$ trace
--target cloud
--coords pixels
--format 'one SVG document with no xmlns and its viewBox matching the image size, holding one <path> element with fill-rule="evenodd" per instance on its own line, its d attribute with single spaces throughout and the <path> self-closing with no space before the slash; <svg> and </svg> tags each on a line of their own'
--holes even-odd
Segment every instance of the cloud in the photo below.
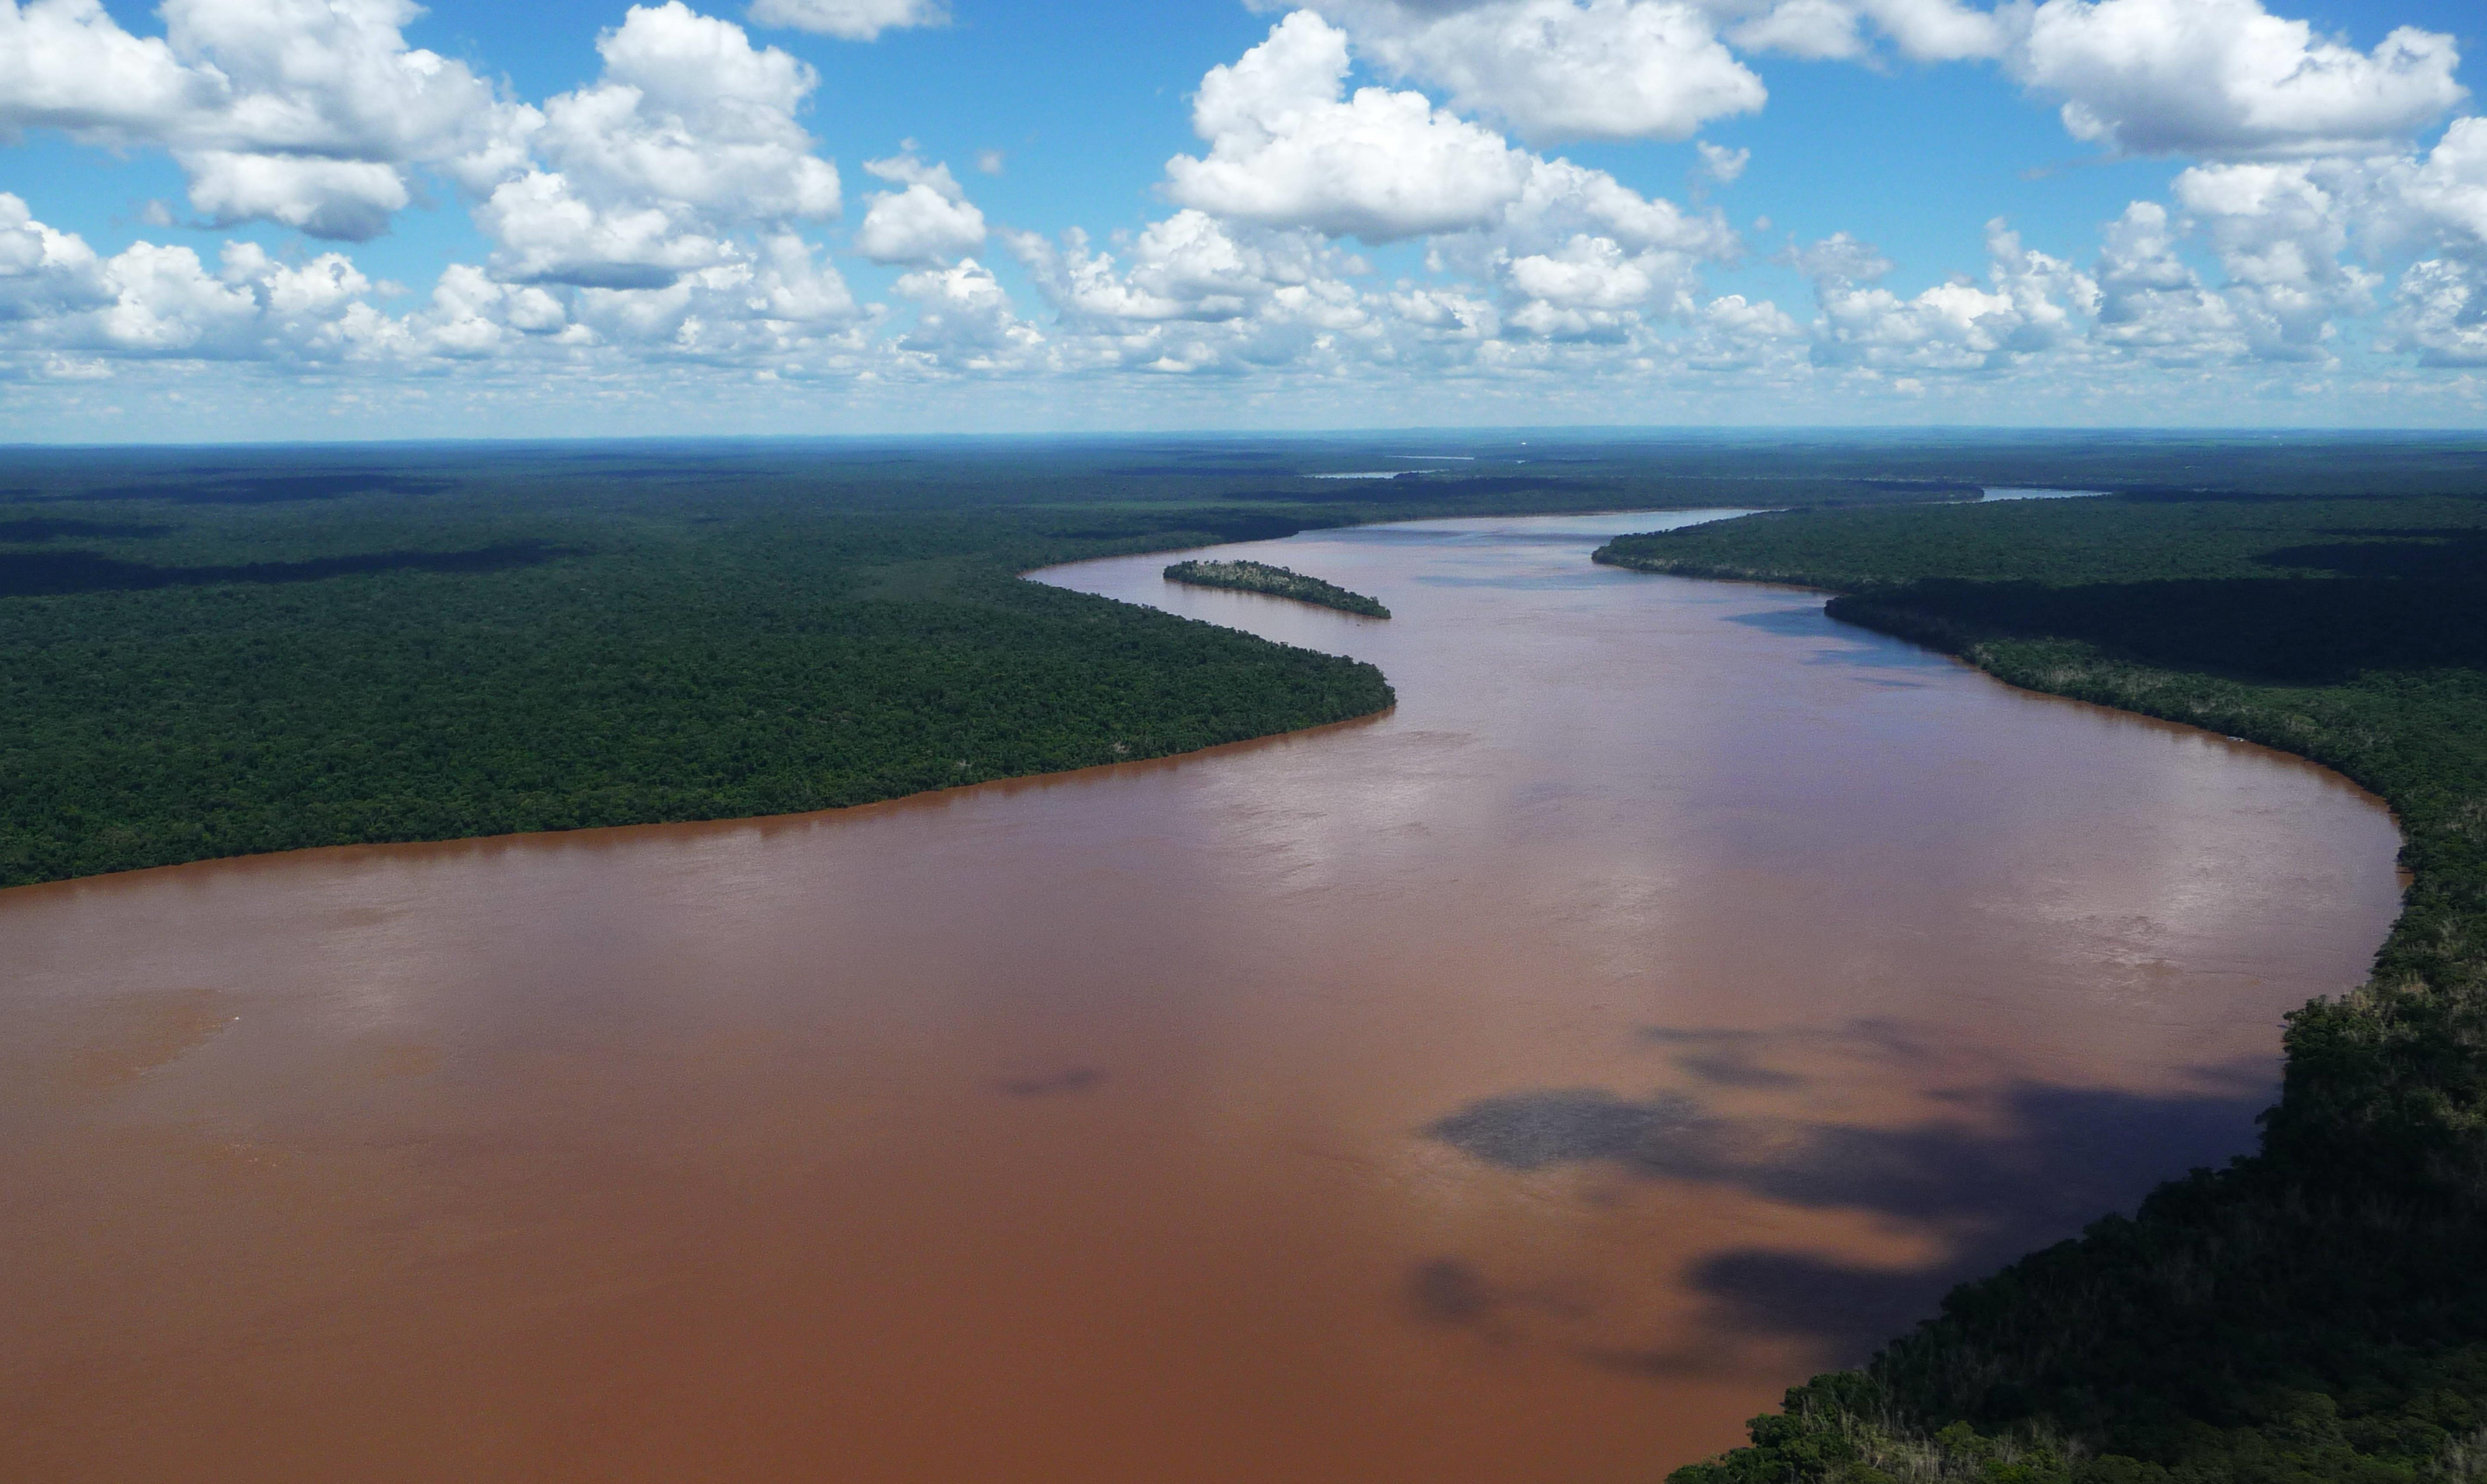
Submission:
<svg viewBox="0 0 2487 1484">
<path fill-rule="evenodd" d="M 2416 354 L 2420 364 L 2432 367 L 2487 367 L 2487 275 L 2477 266 L 2437 259 L 2417 263 L 2404 276 L 2396 295 L 2397 306 L 2389 327 L 2389 349 Z"/>
<path fill-rule="evenodd" d="M 1716 210 L 1689 212 L 1663 198 L 1643 198 L 1605 172 L 1585 168 L 1563 159 L 1531 159 L 1519 191 L 1493 225 L 1497 238 L 1523 250 L 1567 239 L 1583 230 L 1608 236 L 1634 250 L 1658 249 L 1710 261 L 1729 261 L 1741 255 L 1742 241 Z"/>
<path fill-rule="evenodd" d="M 1302 232 L 1274 232 L 1234 227 L 1196 210 L 1185 210 L 1145 229 L 1128 241 L 1129 269 L 1120 269 L 1115 255 L 1092 250 L 1086 233 L 1075 230 L 1060 248 L 1032 233 L 1014 236 L 1011 248 L 1056 311 L 1073 320 L 1159 322 L 1178 320 L 1222 322 L 1247 316 L 1277 291 L 1336 274 L 1340 265 L 1318 238 Z"/>
<path fill-rule="evenodd" d="M 1168 216 L 1127 233 L 997 234 L 1037 293 L 1018 305 L 986 256 L 995 233 L 948 165 L 904 152 L 874 161 L 852 250 L 903 269 L 885 305 L 859 303 L 816 238 L 843 208 L 841 178 L 803 123 L 822 84 L 803 62 L 680 1 L 631 7 L 598 42 L 600 76 L 531 108 L 404 40 L 402 0 L 167 0 L 163 39 L 127 34 L 92 0 L 0 0 L 0 128 L 59 127 L 94 144 L 164 147 L 187 172 L 194 225 L 268 221 L 332 239 L 369 238 L 442 181 L 466 193 L 490 251 L 405 300 L 339 252 L 137 243 L 108 258 L 0 193 L 0 376 L 27 382 L 204 360 L 427 380 L 448 365 L 619 387 L 697 368 L 746 378 L 852 378 L 870 382 L 1090 377 L 1253 378 L 1253 387 L 1542 387 L 1562 398 L 1614 378 L 1652 388 L 1859 394 L 1949 379 L 1967 405 L 2011 377 L 2061 396 L 2210 380 L 2212 370 L 2279 363 L 2383 378 L 2487 365 L 2487 119 L 2457 118 L 2430 149 L 2413 135 L 2458 103 L 2449 41 L 2410 31 L 2361 52 L 2240 0 L 2053 0 L 1983 13 L 1947 0 L 1351 0 L 1276 17 L 1265 41 L 1202 79 L 1192 117 L 1205 147 L 1167 164 Z M 1739 45 L 1865 61 L 1993 57 L 2110 148 L 2204 155 L 2106 226 L 2081 269 L 1990 223 L 1984 272 L 1902 294 L 1881 253 L 1841 235 L 1788 257 L 1814 281 L 1813 313 L 1706 286 L 1746 245 L 1718 210 L 1641 195 L 1613 177 L 1503 137 L 1689 137 L 1699 121 L 1762 101 Z M 1699 180 L 1735 182 L 1751 155 L 1696 139 Z M 1350 239 L 1423 242 L 1381 278 Z M 1397 83 L 1352 87 L 1356 60 Z"/>
<path fill-rule="evenodd" d="M 754 48 L 742 29 L 672 1 L 657 7 L 631 7 L 621 25 L 599 38 L 604 74 L 593 85 L 548 99 L 529 142 L 542 163 L 498 184 L 476 211 L 477 222 L 494 241 L 493 271 L 506 279 L 604 288 L 664 288 L 682 273 L 736 261 L 738 231 L 833 218 L 841 209 L 841 183 L 834 166 L 812 154 L 813 141 L 795 117 L 819 83 L 813 70 L 777 48 Z"/>
<path fill-rule="evenodd" d="M 1751 153 L 1747 148 L 1730 149 L 1706 141 L 1696 141 L 1695 147 L 1701 160 L 1703 172 L 1719 183 L 1731 184 L 1740 179 L 1749 165 Z"/>
<path fill-rule="evenodd" d="M 1043 333 L 1018 317 L 1006 293 L 991 271 L 970 258 L 949 267 L 924 269 L 900 277 L 895 291 L 918 304 L 917 322 L 898 341 L 898 348 L 926 363 L 948 369 L 989 374 L 1029 369 L 1039 361 L 1046 347 Z"/>
<path fill-rule="evenodd" d="M 1306 11 L 1286 17 L 1238 63 L 1210 71 L 1195 101 L 1195 127 L 1213 145 L 1206 159 L 1181 155 L 1169 162 L 1167 194 L 1182 206 L 1224 220 L 1384 242 L 1424 235 L 1437 238 L 1437 255 L 1477 275 L 1504 270 L 1515 258 L 1605 250 L 1573 243 L 1583 236 L 1606 239 L 1619 253 L 1672 255 L 1643 266 L 1674 282 L 1697 260 L 1731 260 L 1742 245 L 1717 213 L 1691 214 L 1663 199 L 1643 198 L 1605 173 L 1515 149 L 1494 132 L 1435 108 L 1421 95 L 1368 87 L 1343 98 L 1350 62 L 1346 34 Z"/>
<path fill-rule="evenodd" d="M 165 0 L 163 39 L 129 35 L 94 0 L 0 0 L 0 129 L 58 127 L 86 142 L 118 146 L 154 145 L 169 149 L 189 178 L 192 205 L 217 223 L 268 219 L 323 238 L 355 241 L 377 236 L 411 198 L 408 171 L 436 168 L 464 185 L 480 186 L 517 163 L 533 111 L 505 102 L 461 64 L 405 44 L 400 28 L 419 13 L 407 0 Z"/>
<path fill-rule="evenodd" d="M 1723 21 L 1733 21 L 1727 35 L 1734 43 L 1746 49 L 1775 51 L 1806 59 L 1870 60 L 1877 54 L 1867 28 L 1888 40 L 1906 59 L 1919 62 L 1959 61 L 1999 56 L 2009 37 L 2005 26 L 1995 14 L 1963 6 L 1955 0 L 1708 0 L 1708 8 Z"/>
<path fill-rule="evenodd" d="M 1854 59 L 1867 55 L 1870 46 L 1860 28 L 1861 16 L 1855 7 L 1829 0 L 1782 0 L 1732 28 L 1735 43 L 1749 50 L 1778 52 L 1809 60 Z"/>
<path fill-rule="evenodd" d="M 555 333 L 571 327 L 568 311 L 561 299 L 541 286 L 501 284 L 472 265 L 450 265 L 434 287 L 428 312 L 422 317 L 428 347 L 437 354 L 455 357 L 479 357 L 496 353 L 519 337 Z"/>
<path fill-rule="evenodd" d="M 2074 136 L 2123 153 L 2240 158 L 2381 153 L 2443 118 L 2468 95 L 2454 77 L 2459 58 L 2452 38 L 2407 27 L 2396 29 L 2367 53 L 2316 36 L 2308 23 L 2271 15 L 2259 0 L 2048 0 L 2030 13 L 2009 64 L 2012 73 L 2034 90 L 2063 97 L 2061 119 Z"/>
<path fill-rule="evenodd" d="M 407 205 L 411 196 L 400 169 L 377 161 L 293 156 L 223 151 L 183 153 L 191 203 L 218 226 L 265 219 L 327 240 L 365 241 L 386 233 L 394 213 Z"/>
<path fill-rule="evenodd" d="M 477 223 L 495 244 L 491 260 L 495 275 L 517 282 L 564 284 L 591 288 L 665 288 L 685 271 L 724 262 L 734 251 L 725 239 L 698 229 L 695 213 L 676 204 L 619 202 L 600 205 L 582 197 L 565 174 L 537 170 L 500 186 L 475 212 Z"/>
<path fill-rule="evenodd" d="M 1361 262 L 1305 229 L 1276 230 L 1226 223 L 1188 209 L 1117 243 L 1121 254 L 1094 250 L 1085 233 L 1073 231 L 1059 246 L 1032 233 L 1013 236 L 1011 247 L 1060 320 L 1053 350 L 1058 364 L 1077 368 L 1123 368 L 1173 374 L 1244 374 L 1255 368 L 1300 366 L 1309 355 L 1330 362 L 1388 355 L 1375 308 L 1349 279 L 1367 270 Z"/>
<path fill-rule="evenodd" d="M 87 352 L 114 359 L 162 358 L 333 362 L 360 355 L 402 332 L 368 304 L 369 282 L 342 253 L 322 253 L 299 263 L 278 262 L 254 243 L 229 243 L 212 270 L 189 248 L 140 241 L 111 258 L 100 258 L 80 238 L 34 220 L 19 197 L 0 194 L 0 357 Z"/>
<path fill-rule="evenodd" d="M 0 323 L 44 320 L 107 304 L 114 298 L 99 260 L 84 240 L 74 235 L 59 232 L 33 218 L 23 199 L 0 191 Z"/>
<path fill-rule="evenodd" d="M 1794 265 L 1814 280 L 1821 312 L 1813 328 L 1813 356 L 1818 365 L 1886 371 L 1964 373 L 1998 371 L 2076 342 L 2081 332 L 2077 317 L 2096 307 L 2095 282 L 2056 258 L 2026 248 L 1999 219 L 1988 224 L 1989 286 L 1956 279 L 1905 299 L 1878 284 L 1892 266 L 1870 248 L 1841 233 L 1794 256 Z"/>
<path fill-rule="evenodd" d="M 945 164 L 926 165 L 909 154 L 865 163 L 866 171 L 901 186 L 900 190 L 873 194 L 863 222 L 853 238 L 856 250 L 876 263 L 924 265 L 963 256 L 985 243 L 988 233 L 984 215 L 967 198 Z"/>
<path fill-rule="evenodd" d="M 227 101 L 232 90 L 220 77 L 185 65 L 163 40 L 137 38 L 123 30 L 97 0 L 0 0 L 0 125 L 12 132 L 30 126 L 59 127 L 99 143 L 159 142 L 176 122 L 213 112 Z"/>
<path fill-rule="evenodd" d="M 2165 207 L 2156 202 L 2135 202 L 2106 230 L 2095 274 L 2101 296 L 2093 333 L 2102 345 L 2162 365 L 2186 365 L 2243 356 L 2247 350 L 2246 335 L 2235 309 L 2224 296 L 2206 287 L 2177 250 L 2181 230 Z"/>
<path fill-rule="evenodd" d="M 1206 159 L 1179 154 L 1167 164 L 1167 195 L 1178 205 L 1266 226 L 1301 226 L 1376 242 L 1484 226 L 1517 196 L 1527 175 L 1528 158 L 1493 132 L 1435 108 L 1422 95 L 1367 87 L 1343 99 L 1349 58 L 1346 34 L 1308 12 L 1296 12 L 1235 64 L 1213 68 L 1202 82 L 1194 106 L 1194 128 L 1212 146 Z"/>
<path fill-rule="evenodd" d="M 1503 315 L 1504 324 L 1526 335 L 1550 340 L 1620 342 L 1641 322 L 1637 311 L 1654 304 L 1664 309 L 1688 309 L 1690 282 L 1666 255 L 1652 252 L 1629 253 L 1609 238 L 1579 235 L 1552 251 L 1520 256 L 1505 266 L 1503 277 L 1514 302 Z"/>
<path fill-rule="evenodd" d="M 2351 204 L 2317 181 L 2315 168 L 2303 163 L 2242 163 L 2192 167 L 2177 177 L 2170 192 L 2218 256 L 2228 280 L 2223 295 L 2239 317 L 2253 355 L 2270 360 L 2322 359 L 2336 316 L 2368 311 L 2380 277 L 2341 260 L 2349 247 Z"/>
<path fill-rule="evenodd" d="M 1689 369 L 1709 373 L 1747 371 L 1776 364 L 1793 367 L 1807 340 L 1805 328 L 1770 300 L 1754 302 L 1735 294 L 1713 299 L 1701 309 L 1691 333 L 1666 348 L 1674 363 Z"/>
<path fill-rule="evenodd" d="M 1699 6 L 1680 0 L 1507 0 L 1445 10 L 1380 0 L 1353 0 L 1332 8 L 1349 18 L 1359 51 L 1388 73 L 1441 89 L 1456 111 L 1493 115 L 1532 144 L 1566 139 L 1686 138 L 1709 119 L 1760 110 L 1768 96 L 1759 78 L 1733 57 Z"/>
<path fill-rule="evenodd" d="M 2375 179 L 2368 192 L 2376 236 L 2388 246 L 2444 252 L 2473 261 L 2487 256 L 2487 118 L 2471 117 L 2455 120 L 2436 146 L 2422 156 L 2405 155 L 2371 167 Z"/>
<path fill-rule="evenodd" d="M 803 30 L 859 42 L 871 42 L 885 30 L 946 25 L 950 15 L 940 0 L 754 0 L 747 12 L 750 20 L 757 25 Z"/>
<path fill-rule="evenodd" d="M 2003 53 L 2009 31 L 1999 15 L 1948 0 L 1858 0 L 1858 9 L 1886 35 L 1907 59 L 1921 62 L 1955 61 L 1993 58 Z"/>
</svg>

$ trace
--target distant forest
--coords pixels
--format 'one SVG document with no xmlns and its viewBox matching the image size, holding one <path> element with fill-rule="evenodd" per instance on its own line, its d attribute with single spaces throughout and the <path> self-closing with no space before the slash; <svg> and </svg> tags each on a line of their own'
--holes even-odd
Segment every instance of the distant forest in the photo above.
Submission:
<svg viewBox="0 0 2487 1484">
<path fill-rule="evenodd" d="M 2308 496 L 2239 487 L 2249 470 L 2207 488 L 2142 487 L 2110 498 L 1916 509 L 1777 514 L 1612 542 L 1597 559 L 1644 571 L 1802 584 L 1832 590 L 1831 615 L 1958 654 L 2014 684 L 2190 723 L 2314 758 L 2380 794 L 2398 814 L 2413 885 L 2366 987 L 2289 1017 L 2284 1082 L 2255 1156 L 2163 1187 L 2140 1207 L 1948 1296 L 1939 1315 L 1856 1371 L 1817 1377 L 1751 1426 L 1752 1447 L 1676 1472 L 1675 1484 L 1863 1484 L 1942 1479 L 2057 1484 L 2325 1484 L 2487 1478 L 2487 477 L 2461 493 L 2414 494 L 2387 468 L 2359 488 Z"/>
</svg>

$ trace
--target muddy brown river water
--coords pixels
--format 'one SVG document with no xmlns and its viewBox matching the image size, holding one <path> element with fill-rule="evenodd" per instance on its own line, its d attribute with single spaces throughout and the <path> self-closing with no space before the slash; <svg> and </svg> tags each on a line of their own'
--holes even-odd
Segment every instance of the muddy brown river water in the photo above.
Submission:
<svg viewBox="0 0 2487 1484">
<path fill-rule="evenodd" d="M 1585 560 L 1600 536 L 1681 519 L 1646 516 L 1384 526 L 1231 548 L 1382 597 L 1388 623 L 1160 581 L 1161 556 L 1057 569 L 1044 578 L 1379 661 L 1402 698 L 1385 717 L 1198 755 L 796 819 L 300 854 L 0 892 L 0 1473 L 13 1481 L 828 1481 L 837 1484 L 1587 1484 L 1639 1480 L 1740 1440 L 1740 1422 L 1814 1368 L 1858 1358 L 1962 1276 L 2062 1234 L 2170 1174 L 2242 1151 L 2274 1086 L 2280 1014 L 2357 981 L 2396 907 L 2393 826 L 2374 800 L 2312 767 L 2222 739 L 2035 695 L 1822 616 L 1816 596 L 1603 571 Z"/>
</svg>

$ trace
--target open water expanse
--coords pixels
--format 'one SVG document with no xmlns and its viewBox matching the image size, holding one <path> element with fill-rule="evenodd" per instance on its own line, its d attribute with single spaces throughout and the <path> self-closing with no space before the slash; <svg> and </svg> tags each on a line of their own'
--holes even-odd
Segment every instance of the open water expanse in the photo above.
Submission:
<svg viewBox="0 0 2487 1484">
<path fill-rule="evenodd" d="M 2356 983 L 2396 907 L 2393 827 L 2376 801 L 2315 768 L 2222 739 L 2035 695 L 1822 616 L 1818 595 L 1625 574 L 1587 562 L 1601 537 L 1688 518 L 1622 516 L 1380 526 L 1186 554 L 1268 560 L 1382 598 L 1390 622 L 1162 582 L 1163 556 L 1081 564 L 1041 577 L 1380 662 L 1401 694 L 1384 717 L 1197 755 L 785 820 L 308 853 L 0 892 L 0 1470 L 31 1481 L 788 1481 L 895 1484 L 1621 1484 L 1724 1446 L 1793 1380 L 1863 1354 L 1964 1277 L 2131 1201 L 2157 1180 L 2244 1150 L 2274 1085 L 2281 1013 Z"/>
</svg>

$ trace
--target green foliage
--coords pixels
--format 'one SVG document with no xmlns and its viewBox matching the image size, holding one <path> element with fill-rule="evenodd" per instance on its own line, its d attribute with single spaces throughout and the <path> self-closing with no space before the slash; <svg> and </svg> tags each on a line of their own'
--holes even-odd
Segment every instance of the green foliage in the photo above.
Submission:
<svg viewBox="0 0 2487 1484">
<path fill-rule="evenodd" d="M 1284 598 L 1375 618 L 1390 618 L 1387 608 L 1374 599 L 1283 568 L 1251 561 L 1213 561 L 1189 560 L 1169 565 L 1162 574 L 1170 580 L 1195 585 L 1253 592 Z"/>
<path fill-rule="evenodd" d="M 856 803 L 946 786 L 1174 753 L 1376 712 L 1393 697 L 1373 666 L 1016 578 L 1015 573 L 1059 560 L 1215 541 L 1270 518 L 1219 508 L 1008 511 L 954 487 L 951 508 L 857 512 L 816 497 L 697 488 L 515 489 L 487 462 L 467 489 L 438 470 L 383 485 L 290 471 L 224 476 L 197 499 L 183 477 L 19 496 L 0 546 L 0 885 L 306 846 L 783 813 Z M 283 498 L 230 500 L 233 490 L 271 489 Z"/>
<path fill-rule="evenodd" d="M 1752 1447 L 1678 1473 L 1680 1482 L 2026 1478 L 2079 1484 L 2264 1484 L 2487 1476 L 2487 501 L 2435 498 L 2180 501 L 2160 497 L 1769 517 L 1617 542 L 1600 559 L 1649 570 L 1766 578 L 1837 590 L 1832 615 L 1955 652 L 2012 683 L 2205 727 L 2317 759 L 2380 794 L 2400 817 L 2412 886 L 2366 987 L 2290 1017 L 2283 1091 L 2255 1156 L 2161 1188 L 2130 1218 L 2117 1217 L 1947 1297 L 1942 1312 L 1866 1365 L 1791 1391 L 1784 1414 L 1755 1420 Z"/>
</svg>

